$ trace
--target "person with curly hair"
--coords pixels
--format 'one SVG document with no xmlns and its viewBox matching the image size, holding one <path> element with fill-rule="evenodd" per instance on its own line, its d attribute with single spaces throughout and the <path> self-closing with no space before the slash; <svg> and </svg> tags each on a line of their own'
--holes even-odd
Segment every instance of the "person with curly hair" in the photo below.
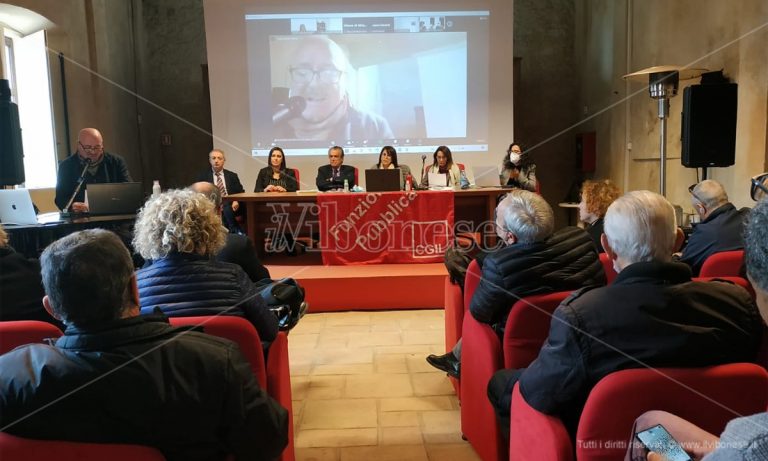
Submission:
<svg viewBox="0 0 768 461">
<path fill-rule="evenodd" d="M 589 234 L 593 241 L 599 253 L 603 253 L 604 249 L 600 240 L 603 232 L 603 219 L 610 204 L 620 196 L 621 192 L 618 187 L 609 180 L 595 181 L 587 180 L 582 184 L 581 196 L 581 200 L 579 204 L 579 218 L 585 225 L 585 229 Z"/>
<path fill-rule="evenodd" d="M 189 190 L 171 190 L 149 200 L 137 217 L 133 242 L 134 247 L 147 261 L 146 265 L 136 273 L 142 314 L 151 314 L 158 308 L 169 317 L 217 315 L 233 315 L 247 318 L 256 328 L 262 341 L 269 343 L 276 337 L 278 330 L 277 318 L 267 307 L 256 287 L 241 267 L 235 264 L 217 261 L 213 258 L 225 245 L 227 230 L 223 225 L 213 203 L 202 194 Z"/>
<path fill-rule="evenodd" d="M 527 151 L 524 151 L 520 143 L 514 142 L 510 144 L 502 162 L 500 173 L 500 181 L 502 186 L 508 186 L 527 190 L 533 192 L 538 192 L 539 187 L 536 176 L 536 166 Z"/>
</svg>

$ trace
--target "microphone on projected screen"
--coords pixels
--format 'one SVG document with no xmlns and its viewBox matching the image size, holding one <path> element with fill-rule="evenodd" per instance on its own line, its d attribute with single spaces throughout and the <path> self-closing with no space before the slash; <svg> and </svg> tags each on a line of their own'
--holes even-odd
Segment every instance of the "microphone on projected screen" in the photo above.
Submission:
<svg viewBox="0 0 768 461">
<path fill-rule="evenodd" d="M 294 96 L 289 98 L 288 103 L 279 105 L 278 108 L 274 113 L 272 117 L 273 124 L 277 125 L 297 117 L 300 116 L 306 107 L 306 100 L 300 96 Z"/>
</svg>

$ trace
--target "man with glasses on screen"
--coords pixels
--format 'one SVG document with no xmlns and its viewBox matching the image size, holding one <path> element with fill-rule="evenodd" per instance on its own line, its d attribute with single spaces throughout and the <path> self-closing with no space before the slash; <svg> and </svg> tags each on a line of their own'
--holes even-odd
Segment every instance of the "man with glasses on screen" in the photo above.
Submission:
<svg viewBox="0 0 768 461">
<path fill-rule="evenodd" d="M 83 174 L 83 184 L 102 183 L 114 183 L 131 182 L 132 180 L 124 159 L 120 156 L 105 151 L 101 133 L 96 128 L 85 128 L 79 131 L 77 151 L 59 164 L 56 191 L 55 202 L 58 208 L 63 211 L 71 211 L 64 210 L 76 188 L 81 174 Z M 84 202 L 85 198 L 85 187 L 81 187 L 74 199 L 70 208 L 72 212 L 88 212 L 88 207 Z"/>
<path fill-rule="evenodd" d="M 325 36 L 314 36 L 301 39 L 289 64 L 290 85 L 287 117 L 276 119 L 276 138 L 323 140 L 378 139 L 391 139 L 393 135 L 387 121 L 379 115 L 359 110 L 351 105 L 347 88 L 351 67 L 348 57 L 337 43 Z"/>
<path fill-rule="evenodd" d="M 687 264 L 691 267 L 694 276 L 698 276 L 702 265 L 712 253 L 743 249 L 743 227 L 748 209 L 737 210 L 735 206 L 728 201 L 728 196 L 722 184 L 714 180 L 705 180 L 689 187 L 692 205 L 700 218 L 700 222 L 695 225 L 692 233 L 680 257 L 680 261 Z"/>
</svg>

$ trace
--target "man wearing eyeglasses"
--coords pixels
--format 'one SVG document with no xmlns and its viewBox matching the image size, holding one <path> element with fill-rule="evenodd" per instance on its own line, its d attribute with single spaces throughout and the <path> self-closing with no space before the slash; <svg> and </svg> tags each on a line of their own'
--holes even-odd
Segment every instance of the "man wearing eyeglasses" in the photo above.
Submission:
<svg viewBox="0 0 768 461">
<path fill-rule="evenodd" d="M 337 43 L 325 36 L 313 36 L 302 39 L 297 47 L 289 68 L 290 84 L 289 97 L 304 103 L 296 106 L 304 108 L 292 118 L 285 119 L 276 125 L 276 138 L 327 140 L 371 139 L 389 139 L 393 137 L 389 124 L 383 117 L 357 109 L 351 105 L 347 89 L 350 67 L 349 58 Z"/>
<path fill-rule="evenodd" d="M 131 182 L 132 180 L 124 159 L 120 156 L 105 151 L 101 133 L 96 128 L 84 128 L 79 132 L 78 139 L 77 151 L 59 164 L 56 191 L 55 202 L 58 208 L 63 211 L 71 197 L 76 187 L 81 174 L 85 170 L 83 181 L 84 185 L 95 183 L 114 183 Z M 77 193 L 70 208 L 74 212 L 88 212 L 88 207 L 85 203 L 85 185 Z"/>
<path fill-rule="evenodd" d="M 722 184 L 714 180 L 705 180 L 689 188 L 692 205 L 700 217 L 700 223 L 695 225 L 692 233 L 680 257 L 680 261 L 687 264 L 691 267 L 694 277 L 698 275 L 705 260 L 712 254 L 725 251 L 738 250 L 743 248 L 743 228 L 748 209 L 738 210 L 733 204 L 728 201 L 728 196 Z"/>
</svg>

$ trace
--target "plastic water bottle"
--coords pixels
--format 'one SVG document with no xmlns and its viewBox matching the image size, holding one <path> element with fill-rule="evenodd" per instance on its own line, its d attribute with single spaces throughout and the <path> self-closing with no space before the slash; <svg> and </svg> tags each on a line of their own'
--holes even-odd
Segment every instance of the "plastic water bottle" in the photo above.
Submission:
<svg viewBox="0 0 768 461">
<path fill-rule="evenodd" d="M 408 174 L 406 177 L 405 191 L 411 191 L 412 189 L 412 178 L 411 174 Z"/>
<path fill-rule="evenodd" d="M 153 181 L 152 192 L 152 197 L 155 197 L 161 194 L 161 187 L 158 179 Z"/>
<path fill-rule="evenodd" d="M 348 180 L 346 178 L 344 181 L 344 185 L 343 190 L 344 192 L 348 192 L 350 191 L 349 184 Z"/>
<path fill-rule="evenodd" d="M 464 169 L 460 169 L 460 188 L 463 189 L 467 189 L 470 187 L 470 183 L 466 175 L 466 173 Z"/>
</svg>

